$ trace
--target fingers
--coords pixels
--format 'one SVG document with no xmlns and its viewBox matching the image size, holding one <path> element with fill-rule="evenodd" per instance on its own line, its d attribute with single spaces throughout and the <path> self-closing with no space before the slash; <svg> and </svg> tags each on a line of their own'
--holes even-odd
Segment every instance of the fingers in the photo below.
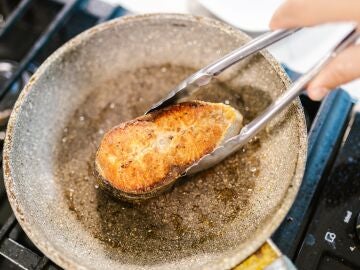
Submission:
<svg viewBox="0 0 360 270">
<path fill-rule="evenodd" d="M 316 78 L 311 81 L 307 88 L 309 97 L 314 100 L 320 100 L 332 89 L 342 84 L 344 84 L 360 77 L 360 45 L 356 45 L 349 48 L 342 52 L 321 71 Z"/>
<path fill-rule="evenodd" d="M 271 20 L 270 24 L 270 28 L 274 29 L 283 28 L 288 28 L 308 26 L 334 21 L 357 21 L 360 23 L 360 0 L 288 0 L 276 11 Z"/>
<path fill-rule="evenodd" d="M 340 21 L 356 21 L 360 23 L 360 0 L 288 0 L 274 13 L 269 26 L 273 29 L 282 28 L 290 28 L 308 26 L 329 22 Z M 334 59 L 308 86 L 308 93 L 310 97 L 315 100 L 321 100 L 327 94 L 329 90 L 360 77 L 360 44 L 347 49 Z"/>
</svg>

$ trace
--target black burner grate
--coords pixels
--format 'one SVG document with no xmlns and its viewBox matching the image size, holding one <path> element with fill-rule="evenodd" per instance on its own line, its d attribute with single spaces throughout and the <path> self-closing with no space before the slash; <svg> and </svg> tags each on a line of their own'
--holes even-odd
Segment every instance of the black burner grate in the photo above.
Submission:
<svg viewBox="0 0 360 270">
<path fill-rule="evenodd" d="M 15 63 L 0 84 L 0 146 L 1 152 L 3 147 L 3 138 L 9 113 L 9 109 L 13 106 L 16 99 L 25 83 L 24 78 L 29 78 L 28 74 L 33 72 L 40 63 L 57 48 L 74 36 L 91 26 L 122 15 L 125 11 L 120 7 L 115 7 L 96 0 L 42 0 L 21 0 L 6 17 L 0 29 L 0 45 L 8 48 L 0 48 L 0 51 L 11 52 L 11 40 L 17 37 L 21 41 L 25 39 L 34 41 L 21 57 L 20 52 L 0 53 L 0 59 L 3 58 L 5 62 Z M 1 168 L 0 178 L 0 269 L 61 269 L 40 252 L 26 235 L 20 226 L 11 210 L 7 197 L 3 181 L 3 174 Z M 29 36 L 22 37 L 20 30 L 27 20 L 32 20 L 34 28 L 29 32 Z M 49 14 L 56 13 L 48 24 L 41 13 L 46 12 L 50 9 Z M 47 25 L 41 32 L 35 25 Z M 14 3 L 10 0 L 9 7 Z M 15 59 L 8 59 L 9 55 Z M 18 49 L 14 46 L 13 50 Z"/>
</svg>

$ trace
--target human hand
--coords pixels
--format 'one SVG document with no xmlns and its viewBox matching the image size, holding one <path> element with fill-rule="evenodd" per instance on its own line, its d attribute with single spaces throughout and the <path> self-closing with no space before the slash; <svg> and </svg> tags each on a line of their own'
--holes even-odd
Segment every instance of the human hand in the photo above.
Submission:
<svg viewBox="0 0 360 270">
<path fill-rule="evenodd" d="M 270 24 L 270 28 L 274 29 L 285 28 L 291 28 L 315 25 L 328 22 L 345 21 L 356 21 L 360 24 L 360 0 L 288 0 L 282 4 L 272 17 Z M 321 100 L 331 89 L 360 77 L 360 45 L 355 45 L 348 48 L 341 53 L 324 68 L 309 84 L 307 88 L 309 97 L 314 100 Z"/>
</svg>

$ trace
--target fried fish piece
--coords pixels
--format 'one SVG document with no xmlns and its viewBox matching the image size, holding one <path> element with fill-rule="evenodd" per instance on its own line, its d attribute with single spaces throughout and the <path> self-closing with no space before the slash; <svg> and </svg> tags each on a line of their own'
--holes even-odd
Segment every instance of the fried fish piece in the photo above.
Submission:
<svg viewBox="0 0 360 270">
<path fill-rule="evenodd" d="M 231 106 L 220 103 L 213 103 L 201 101 L 191 101 L 173 105 L 137 118 L 114 127 L 104 135 L 96 154 L 95 167 L 100 184 L 118 198 L 129 200 L 139 200 L 152 197 L 165 190 L 179 178 L 186 168 L 193 164 L 203 156 L 211 152 L 225 140 L 239 133 L 242 126 L 242 115 Z"/>
</svg>

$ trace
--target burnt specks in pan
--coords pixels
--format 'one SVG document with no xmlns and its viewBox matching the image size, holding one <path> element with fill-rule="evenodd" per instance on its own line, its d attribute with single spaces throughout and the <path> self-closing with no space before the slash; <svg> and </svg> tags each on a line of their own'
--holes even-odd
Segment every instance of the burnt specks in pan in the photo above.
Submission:
<svg viewBox="0 0 360 270">
<path fill-rule="evenodd" d="M 182 23 L 172 23 L 172 26 L 179 27 L 187 27 L 187 25 Z"/>
<path fill-rule="evenodd" d="M 237 226 L 237 236 L 224 241 L 224 231 L 228 230 L 247 214 L 248 205 L 255 186 L 255 180 L 260 172 L 260 159 L 257 153 L 265 134 L 261 133 L 258 139 L 249 144 L 245 148 L 215 167 L 191 177 L 185 177 L 168 192 L 158 197 L 140 204 L 131 204 L 117 200 L 102 190 L 94 187 L 97 183 L 94 174 L 94 161 L 97 148 L 102 136 L 98 130 L 108 131 L 113 126 L 141 115 L 170 89 L 195 70 L 178 66 L 167 65 L 142 68 L 133 72 L 119 74 L 116 81 L 109 81 L 103 85 L 103 89 L 95 89 L 74 114 L 64 131 L 63 137 L 67 137 L 66 144 L 59 140 L 58 171 L 58 180 L 63 190 L 64 197 L 67 201 L 69 209 L 92 235 L 103 242 L 115 257 L 123 253 L 122 260 L 139 263 L 151 263 L 163 261 L 166 256 L 179 257 L 190 255 L 196 250 L 223 250 L 246 237 Z M 203 90 L 197 93 L 198 97 L 214 102 L 222 102 L 227 101 L 245 115 L 245 122 L 250 121 L 248 117 L 254 115 L 267 104 L 266 94 L 257 89 L 246 87 L 239 89 L 229 89 L 225 84 L 215 83 L 210 91 Z M 251 98 L 263 102 L 253 103 L 258 105 L 246 110 L 251 92 Z M 83 121 L 79 120 L 80 115 L 84 117 Z M 116 108 L 115 114 L 111 106 Z M 162 70 L 167 69 L 166 75 Z"/>
</svg>

